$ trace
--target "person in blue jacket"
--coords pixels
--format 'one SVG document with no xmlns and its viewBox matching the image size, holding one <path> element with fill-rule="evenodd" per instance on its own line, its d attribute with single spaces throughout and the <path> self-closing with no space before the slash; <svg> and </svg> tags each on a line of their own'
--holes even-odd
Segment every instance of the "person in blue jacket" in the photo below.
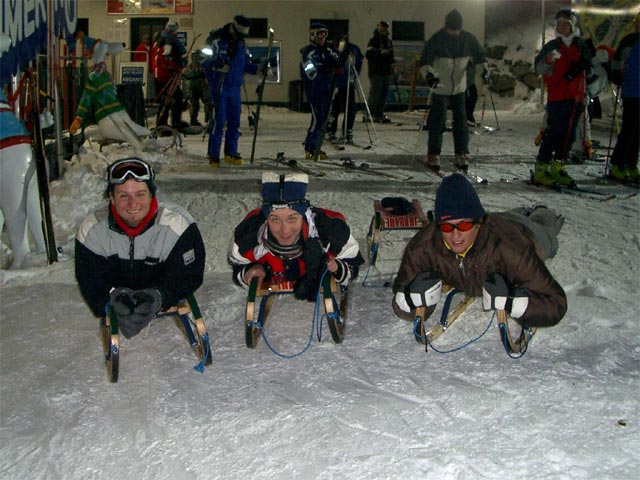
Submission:
<svg viewBox="0 0 640 480">
<path fill-rule="evenodd" d="M 357 87 L 355 82 L 356 74 L 359 76 L 362 66 L 364 57 L 359 47 L 348 40 L 348 35 L 338 35 L 334 40 L 334 46 L 344 59 L 341 67 L 342 71 L 337 75 L 337 90 L 334 97 L 329 118 L 327 129 L 328 137 L 330 141 L 335 141 L 339 114 L 344 113 L 341 132 L 344 136 L 345 143 L 353 143 L 353 129 L 356 113 L 355 90 Z M 355 68 L 355 73 L 351 68 Z"/>
<path fill-rule="evenodd" d="M 622 87 L 623 108 L 622 125 L 611 159 L 610 177 L 621 181 L 638 184 L 640 177 L 638 169 L 638 155 L 640 147 L 639 131 L 640 127 L 640 12 L 635 16 L 635 32 L 624 37 L 615 52 L 613 58 L 611 80 Z"/>
<path fill-rule="evenodd" d="M 241 87 L 244 82 L 245 73 L 256 74 L 258 70 L 257 66 L 251 62 L 251 58 L 245 44 L 244 38 L 248 35 L 251 23 L 244 15 L 236 15 L 233 22 L 229 23 L 218 29 L 211 32 L 202 51 L 205 55 L 210 52 L 209 56 L 203 63 L 204 70 L 211 92 L 211 100 L 214 107 L 213 126 L 209 139 L 207 156 L 211 167 L 219 167 L 223 132 L 226 123 L 224 155 L 224 162 L 236 165 L 243 165 L 244 161 L 238 151 L 238 142 L 242 103 L 241 96 Z"/>
<path fill-rule="evenodd" d="M 311 107 L 311 122 L 304 142 L 305 154 L 305 159 L 313 159 L 320 139 L 322 128 L 329 114 L 334 84 L 333 77 L 340 65 L 339 53 L 331 46 L 327 44 L 328 28 L 320 22 L 312 22 L 310 26 L 310 44 L 301 49 L 300 75 L 303 83 L 304 91 Z M 320 150 L 318 159 L 322 160 L 327 158 L 326 153 Z"/>
</svg>

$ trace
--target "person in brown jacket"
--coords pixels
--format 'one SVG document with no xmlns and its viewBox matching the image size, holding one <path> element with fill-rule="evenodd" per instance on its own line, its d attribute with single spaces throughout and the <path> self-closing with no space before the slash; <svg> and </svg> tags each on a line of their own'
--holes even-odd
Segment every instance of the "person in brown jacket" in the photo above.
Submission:
<svg viewBox="0 0 640 480">
<path fill-rule="evenodd" d="M 482 296 L 484 310 L 505 309 L 512 318 L 525 327 L 548 327 L 557 324 L 567 311 L 567 302 L 565 292 L 546 267 L 544 261 L 554 256 L 558 247 L 557 236 L 564 222 L 563 218 L 544 206 L 514 209 L 507 212 L 486 214 L 474 188 L 464 175 L 456 173 L 443 179 L 436 193 L 435 220 L 417 233 L 406 246 L 393 289 L 393 309 L 399 317 L 410 320 L 415 319 L 415 308 L 422 306 L 426 307 L 426 317 L 430 316 L 438 303 L 443 283 L 463 292 L 468 296 Z"/>
</svg>

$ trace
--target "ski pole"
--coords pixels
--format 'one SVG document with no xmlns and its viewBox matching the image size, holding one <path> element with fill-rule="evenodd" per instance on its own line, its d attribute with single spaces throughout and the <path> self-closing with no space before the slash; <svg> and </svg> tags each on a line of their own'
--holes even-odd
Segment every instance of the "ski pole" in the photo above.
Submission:
<svg viewBox="0 0 640 480">
<path fill-rule="evenodd" d="M 242 84 L 246 104 L 248 113 L 248 124 L 251 129 L 254 125 L 255 119 L 254 114 L 249 104 L 249 101 L 245 83 Z"/>
<path fill-rule="evenodd" d="M 607 149 L 607 157 L 605 165 L 604 174 L 607 175 L 609 171 L 610 165 L 611 154 L 610 153 L 612 142 L 613 132 L 616 119 L 618 100 L 620 92 L 620 86 L 618 86 L 613 99 L 614 103 L 612 120 L 609 135 L 609 141 Z"/>
<path fill-rule="evenodd" d="M 368 133 L 369 133 L 369 129 L 367 123 L 371 121 L 371 127 L 374 133 L 374 137 L 376 142 L 378 141 L 377 134 L 373 121 L 369 106 L 363 88 L 356 70 L 355 71 L 355 66 L 352 66 L 358 92 L 361 100 L 364 104 L 366 109 L 367 115 L 367 122 L 364 124 L 367 125 L 367 129 Z M 374 143 L 370 134 L 369 135 L 370 143 L 372 146 Z"/>
<path fill-rule="evenodd" d="M 427 100 L 427 104 L 423 118 L 422 122 L 419 125 L 418 132 L 414 148 L 413 157 L 413 161 L 416 161 L 417 152 L 420 140 L 423 127 L 427 125 L 430 109 L 433 91 L 436 85 L 430 88 L 429 93 Z"/>
<path fill-rule="evenodd" d="M 267 70 L 265 70 L 259 87 L 258 96 L 258 101 L 256 106 L 256 110 L 254 120 L 254 133 L 253 137 L 251 154 L 250 159 L 250 163 L 253 163 L 255 154 L 255 150 L 261 106 L 262 104 L 264 89 L 266 81 L 267 74 Z M 274 30 L 270 26 L 269 41 L 267 51 L 266 66 L 269 66 L 270 59 L 274 38 Z"/>
</svg>

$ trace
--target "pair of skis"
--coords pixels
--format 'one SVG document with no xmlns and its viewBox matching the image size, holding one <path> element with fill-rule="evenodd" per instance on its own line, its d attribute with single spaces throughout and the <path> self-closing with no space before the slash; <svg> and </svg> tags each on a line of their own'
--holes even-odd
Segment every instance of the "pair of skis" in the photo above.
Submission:
<svg viewBox="0 0 640 480">
<path fill-rule="evenodd" d="M 414 177 L 406 175 L 393 174 L 378 168 L 372 168 L 369 164 L 364 162 L 358 163 L 354 161 L 349 157 L 342 157 L 340 160 L 341 163 L 324 161 L 321 162 L 343 167 L 347 172 L 355 172 L 386 177 L 395 180 L 406 181 L 411 179 Z"/>
<path fill-rule="evenodd" d="M 278 152 L 274 161 L 279 165 L 285 166 L 293 169 L 293 170 L 301 172 L 313 177 L 322 177 L 326 176 L 326 172 L 308 168 L 308 167 L 302 165 L 301 163 L 294 159 L 286 159 L 284 153 L 285 152 Z"/>
</svg>

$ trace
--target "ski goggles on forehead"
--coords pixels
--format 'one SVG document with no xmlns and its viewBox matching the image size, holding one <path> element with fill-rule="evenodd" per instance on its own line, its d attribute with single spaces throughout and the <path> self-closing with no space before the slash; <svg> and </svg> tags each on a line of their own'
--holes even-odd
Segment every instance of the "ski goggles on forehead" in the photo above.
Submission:
<svg viewBox="0 0 640 480">
<path fill-rule="evenodd" d="M 108 174 L 108 182 L 111 184 L 123 184 L 129 177 L 139 182 L 152 181 L 155 176 L 152 167 L 138 158 L 128 158 L 117 161 L 109 167 Z"/>
<path fill-rule="evenodd" d="M 448 223 L 439 223 L 438 227 L 442 233 L 450 233 L 457 229 L 462 232 L 465 232 L 470 230 L 479 223 L 476 221 L 462 221 L 456 224 Z"/>
</svg>

